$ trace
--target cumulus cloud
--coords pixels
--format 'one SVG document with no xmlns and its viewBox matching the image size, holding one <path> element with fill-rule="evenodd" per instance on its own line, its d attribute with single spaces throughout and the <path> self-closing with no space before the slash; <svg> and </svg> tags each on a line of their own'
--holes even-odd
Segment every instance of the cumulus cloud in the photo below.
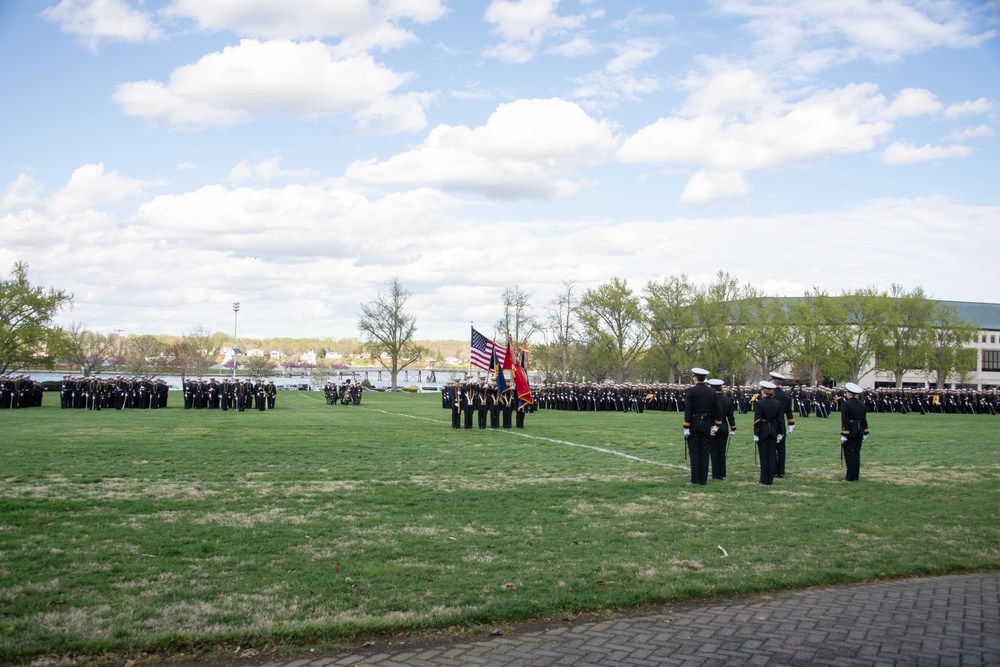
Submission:
<svg viewBox="0 0 1000 667">
<path fill-rule="evenodd" d="M 75 212 L 113 207 L 126 198 L 144 194 L 150 187 L 161 183 L 130 178 L 113 171 L 105 171 L 103 163 L 85 165 L 74 170 L 67 184 L 53 195 L 48 203 L 48 210 L 55 215 L 64 215 Z"/>
<path fill-rule="evenodd" d="M 623 163 L 696 165 L 707 172 L 743 172 L 819 162 L 831 155 L 869 151 L 892 130 L 893 125 L 886 120 L 887 101 L 873 84 L 851 84 L 841 88 L 807 92 L 773 90 L 759 74 L 747 69 L 720 72 L 710 77 L 689 82 L 693 90 L 676 115 L 662 118 L 632 134 L 621 145 L 616 157 Z M 711 180 L 712 184 L 728 183 L 736 187 L 731 192 L 697 183 L 691 184 L 689 201 L 708 203 L 692 193 L 715 193 L 724 199 L 746 195 L 746 183 L 731 177 L 721 181 Z M 904 100 L 920 96 L 904 95 Z"/>
<path fill-rule="evenodd" d="M 681 195 L 680 200 L 683 205 L 702 206 L 715 202 L 741 198 L 750 192 L 750 188 L 741 171 L 728 171 L 714 172 L 702 170 L 695 174 L 687 183 Z"/>
<path fill-rule="evenodd" d="M 155 24 L 151 15 L 147 12 L 135 9 L 123 0 L 61 0 L 58 4 L 42 11 L 41 16 L 47 20 L 58 23 L 62 32 L 76 35 L 90 51 L 97 52 L 103 41 L 136 42 L 152 41 L 162 37 L 163 33 Z"/>
<path fill-rule="evenodd" d="M 441 0 L 354 0 L 350 2 L 332 2 L 328 0 L 227 0 L 208 2 L 201 0 L 173 0 L 163 13 L 168 17 L 190 19 L 202 30 L 230 31 L 242 36 L 263 39 L 301 39 L 335 37 L 343 38 L 350 47 L 344 50 L 357 51 L 373 48 L 397 48 L 415 40 L 415 35 L 399 26 L 404 20 L 424 24 L 440 19 L 447 11 Z"/>
<path fill-rule="evenodd" d="M 484 19 L 493 26 L 492 33 L 498 35 L 503 41 L 485 50 L 484 55 L 515 63 L 525 63 L 534 57 L 543 39 L 564 34 L 583 25 L 588 17 L 582 14 L 569 16 L 559 15 L 556 10 L 560 0 L 492 0 L 484 15 Z"/>
<path fill-rule="evenodd" d="M 936 114 L 941 112 L 943 105 L 934 94 L 927 90 L 923 89 L 908 88 L 900 91 L 886 109 L 884 117 L 891 120 L 908 117 L 913 117 L 928 114 Z"/>
<path fill-rule="evenodd" d="M 918 147 L 908 142 L 893 142 L 882 152 L 882 163 L 889 165 L 904 165 L 927 161 L 958 157 L 966 157 L 972 154 L 973 150 L 967 146 L 956 144 L 945 146 L 926 144 Z"/>
<path fill-rule="evenodd" d="M 426 93 L 396 93 L 409 77 L 377 64 L 370 56 L 361 54 L 339 59 L 330 47 L 320 42 L 307 42 L 242 40 L 239 45 L 205 55 L 196 63 L 176 68 L 167 83 L 149 80 L 125 83 L 118 87 L 113 97 L 125 114 L 163 122 L 178 128 L 198 128 L 226 126 L 246 121 L 257 114 L 284 113 L 307 118 L 350 115 L 363 130 L 385 133 L 420 130 L 426 125 L 424 109 L 433 95 Z"/>
<path fill-rule="evenodd" d="M 38 203 L 44 187 L 37 179 L 28 174 L 19 174 L 13 183 L 7 186 L 0 200 L 0 210 L 14 210 L 33 206 Z"/>
<path fill-rule="evenodd" d="M 438 125 L 419 146 L 383 161 L 375 159 L 353 162 L 346 171 L 347 177 L 360 183 L 379 185 L 434 185 L 447 190 L 462 190 L 505 198 L 562 196 L 577 190 L 581 183 L 571 177 L 576 167 L 605 160 L 616 146 L 615 129 L 610 123 L 593 119 L 574 103 L 555 98 L 524 100 L 500 105 L 482 127 Z"/>
</svg>

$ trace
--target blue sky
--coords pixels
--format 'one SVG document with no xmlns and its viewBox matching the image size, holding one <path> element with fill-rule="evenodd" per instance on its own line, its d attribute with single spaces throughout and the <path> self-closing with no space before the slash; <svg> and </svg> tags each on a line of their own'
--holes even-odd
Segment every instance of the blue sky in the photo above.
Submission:
<svg viewBox="0 0 1000 667">
<path fill-rule="evenodd" d="M 501 315 L 501 293 L 514 284 L 531 295 L 534 312 L 543 318 L 552 299 L 572 280 L 576 294 L 619 276 L 638 293 L 649 282 L 685 273 L 695 284 L 708 284 L 720 269 L 773 295 L 798 295 L 815 287 L 835 293 L 862 286 L 921 288 L 937 299 L 998 302 L 996 249 L 999 244 L 1000 8 L 997 3 L 944 0 L 733 0 L 634 3 L 622 0 L 148 0 L 33 0 L 0 4 L 0 250 L 0 270 L 27 261 L 32 281 L 73 291 L 76 303 L 59 321 L 105 332 L 183 334 L 196 328 L 232 331 L 232 302 L 239 300 L 241 336 L 355 337 L 359 310 L 397 277 L 408 291 L 419 339 L 465 338 L 471 321 L 487 332 Z"/>
</svg>

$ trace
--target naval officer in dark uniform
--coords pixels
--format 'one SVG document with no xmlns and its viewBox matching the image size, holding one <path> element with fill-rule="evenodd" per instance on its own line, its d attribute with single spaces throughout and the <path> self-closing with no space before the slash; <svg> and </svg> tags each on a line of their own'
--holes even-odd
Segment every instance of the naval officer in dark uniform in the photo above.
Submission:
<svg viewBox="0 0 1000 667">
<path fill-rule="evenodd" d="M 694 384 L 685 390 L 685 412 L 683 426 L 683 432 L 687 443 L 691 466 L 690 484 L 703 486 L 707 484 L 710 455 L 709 450 L 710 442 L 722 425 L 722 417 L 716 392 L 704 382 L 709 372 L 705 368 L 692 368 Z"/>
<path fill-rule="evenodd" d="M 757 446 L 760 462 L 760 475 L 758 484 L 771 485 L 775 476 L 776 456 L 776 449 L 777 443 L 784 438 L 784 420 L 782 416 L 782 407 L 780 403 L 774 396 L 776 385 L 769 381 L 760 381 L 761 394 L 754 404 L 754 441 Z"/>
<path fill-rule="evenodd" d="M 735 434 L 736 426 L 734 413 L 735 403 L 733 398 L 724 394 L 722 390 L 724 383 L 721 379 L 714 378 L 707 381 L 717 395 L 723 422 L 722 426 L 711 439 L 710 446 L 711 475 L 712 479 L 720 480 L 725 479 L 728 440 Z"/>
<path fill-rule="evenodd" d="M 843 481 L 850 482 L 859 480 L 860 460 L 860 452 L 863 442 L 869 436 L 869 429 L 866 415 L 867 409 L 860 397 L 864 391 L 862 387 L 854 383 L 847 383 L 845 387 L 846 391 L 846 399 L 841 406 L 841 437 L 842 449 L 846 467 L 846 476 Z"/>
</svg>

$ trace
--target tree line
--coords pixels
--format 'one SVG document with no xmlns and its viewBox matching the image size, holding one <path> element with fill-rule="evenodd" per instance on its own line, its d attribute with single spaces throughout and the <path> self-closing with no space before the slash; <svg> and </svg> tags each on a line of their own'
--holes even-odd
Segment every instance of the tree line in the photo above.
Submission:
<svg viewBox="0 0 1000 667">
<path fill-rule="evenodd" d="M 638 293 L 619 277 L 577 294 L 576 283 L 569 280 L 541 313 L 534 308 L 531 295 L 516 285 L 504 288 L 500 296 L 502 313 L 494 327 L 497 340 L 510 338 L 531 348 L 531 370 L 544 373 L 546 381 L 685 382 L 688 367 L 702 365 L 731 384 L 746 384 L 785 364 L 792 366 L 794 376 L 814 386 L 824 381 L 855 382 L 875 369 L 892 373 L 898 388 L 906 372 L 921 372 L 940 387 L 951 381 L 963 382 L 976 367 L 976 350 L 965 347 L 979 332 L 950 305 L 930 298 L 920 287 L 908 291 L 897 284 L 886 290 L 869 287 L 832 295 L 816 288 L 800 297 L 774 297 L 721 271 L 710 284 L 696 285 L 685 274 L 649 282 Z M 58 311 L 72 304 L 72 293 L 30 284 L 26 264 L 19 262 L 0 286 L 0 375 L 27 366 L 52 368 L 56 362 L 68 362 L 87 376 L 112 362 L 118 371 L 137 377 L 161 374 L 206 375 L 229 336 L 198 328 L 180 338 L 96 333 L 76 324 L 67 331 L 53 324 Z M 425 358 L 430 349 L 415 338 L 417 318 L 405 309 L 410 293 L 397 278 L 390 280 L 388 292 L 360 305 L 359 348 L 388 370 L 395 390 L 397 373 Z M 275 366 L 268 357 L 244 357 L 239 366 L 254 375 L 268 376 Z"/>
<path fill-rule="evenodd" d="M 931 299 L 919 286 L 911 291 L 895 284 L 888 290 L 867 287 L 832 295 L 816 288 L 800 297 L 774 297 L 721 271 L 710 284 L 694 285 L 685 274 L 647 283 L 638 293 L 619 277 L 576 295 L 574 282 L 565 282 L 563 292 L 553 300 L 543 321 L 529 314 L 516 326 L 536 331 L 542 341 L 532 346 L 532 368 L 558 380 L 685 382 L 688 368 L 696 365 L 711 369 L 713 374 L 737 386 L 767 377 L 767 372 L 790 364 L 794 377 L 814 386 L 826 381 L 855 382 L 874 370 L 890 372 L 899 388 L 906 372 L 921 372 L 940 388 L 950 381 L 964 382 L 976 368 L 976 351 L 965 346 L 976 337 L 979 328 L 961 318 L 953 305 Z"/>
</svg>

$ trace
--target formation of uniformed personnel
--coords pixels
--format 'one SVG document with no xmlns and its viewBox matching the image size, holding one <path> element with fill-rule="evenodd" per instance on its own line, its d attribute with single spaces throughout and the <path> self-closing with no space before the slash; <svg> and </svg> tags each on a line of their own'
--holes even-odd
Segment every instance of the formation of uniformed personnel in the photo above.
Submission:
<svg viewBox="0 0 1000 667">
<path fill-rule="evenodd" d="M 40 406 L 42 402 L 43 389 L 41 384 L 32 380 L 29 376 L 13 376 L 5 375 L 0 377 L 0 409 L 14 409 Z"/>
<path fill-rule="evenodd" d="M 845 387 L 846 391 L 846 398 L 841 405 L 841 446 L 846 469 L 845 482 L 859 481 L 860 453 L 863 442 L 869 436 L 869 429 L 867 419 L 867 410 L 864 402 L 859 397 L 865 392 L 860 386 L 854 383 L 847 383 Z"/>
<path fill-rule="evenodd" d="M 781 403 L 773 396 L 777 385 L 769 381 L 760 381 L 760 395 L 754 403 L 754 441 L 757 446 L 760 464 L 760 475 L 758 484 L 771 485 L 775 476 L 777 459 L 777 443 L 784 439 L 784 426 L 785 422 Z"/>
<path fill-rule="evenodd" d="M 722 426 L 711 439 L 709 449 L 712 479 L 725 480 L 726 474 L 727 449 L 729 439 L 735 435 L 736 425 L 734 412 L 735 408 L 735 402 L 733 398 L 723 393 L 724 380 L 714 378 L 707 381 L 716 393 L 723 422 Z"/>
<path fill-rule="evenodd" d="M 350 378 L 346 378 L 341 384 L 337 393 L 341 405 L 360 405 L 363 392 L 362 384 L 357 382 L 352 382 Z"/>
<path fill-rule="evenodd" d="M 275 408 L 277 389 L 272 380 L 266 384 L 261 380 L 240 379 L 232 380 L 226 378 L 220 382 L 214 378 L 207 380 L 199 379 L 185 380 L 183 385 L 184 409 L 205 409 L 227 411 L 231 409 L 242 412 L 248 409 L 263 411 Z"/>
<path fill-rule="evenodd" d="M 711 441 L 722 426 L 722 416 L 717 395 L 714 389 L 704 382 L 709 372 L 705 369 L 696 367 L 692 369 L 694 384 L 685 391 L 685 408 L 683 426 L 683 431 L 690 457 L 691 474 L 689 483 L 703 486 L 707 484 Z"/>
<path fill-rule="evenodd" d="M 653 385 L 633 384 L 618 385 L 607 383 L 568 383 L 559 382 L 543 385 L 532 393 L 537 397 L 536 403 L 539 408 L 572 411 L 614 411 L 642 413 L 652 399 Z"/>
<path fill-rule="evenodd" d="M 475 381 L 468 377 L 465 381 L 456 380 L 442 388 L 442 406 L 450 410 L 452 427 L 456 429 L 471 429 L 475 426 L 481 429 L 511 428 L 515 401 L 512 388 L 500 393 L 494 381 L 481 378 Z M 523 412 L 520 417 L 523 427 Z"/>
<path fill-rule="evenodd" d="M 167 407 L 169 387 L 165 381 L 159 379 L 118 377 L 114 378 L 64 376 L 60 386 L 60 402 L 62 408 L 95 410 L 108 409 L 155 409 Z"/>
</svg>

